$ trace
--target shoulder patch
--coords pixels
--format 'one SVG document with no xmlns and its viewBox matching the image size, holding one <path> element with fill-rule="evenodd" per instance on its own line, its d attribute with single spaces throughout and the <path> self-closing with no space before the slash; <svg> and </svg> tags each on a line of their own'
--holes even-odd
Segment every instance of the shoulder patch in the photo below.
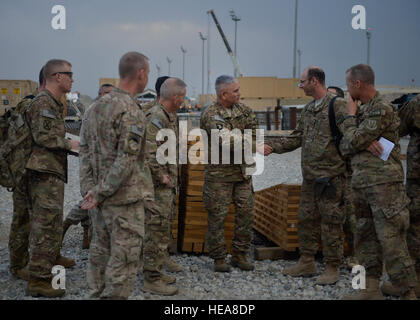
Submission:
<svg viewBox="0 0 420 320">
<path fill-rule="evenodd" d="M 131 125 L 129 131 L 129 132 L 134 134 L 138 136 L 143 136 L 143 129 L 140 127 L 135 125 Z"/>
<path fill-rule="evenodd" d="M 164 128 L 163 127 L 163 126 L 162 122 L 158 119 L 156 118 L 154 119 L 150 122 L 160 129 Z"/>
<path fill-rule="evenodd" d="M 215 121 L 220 121 L 224 122 L 225 120 L 219 115 L 214 115 L 213 118 Z"/>
<path fill-rule="evenodd" d="M 42 109 L 44 110 L 41 110 L 40 114 L 41 116 L 53 119 L 56 119 L 56 116 L 52 113 L 53 112 L 47 109 Z"/>
<path fill-rule="evenodd" d="M 383 115 L 385 115 L 385 110 L 375 110 L 371 112 L 367 115 L 370 117 L 379 117 Z"/>
</svg>

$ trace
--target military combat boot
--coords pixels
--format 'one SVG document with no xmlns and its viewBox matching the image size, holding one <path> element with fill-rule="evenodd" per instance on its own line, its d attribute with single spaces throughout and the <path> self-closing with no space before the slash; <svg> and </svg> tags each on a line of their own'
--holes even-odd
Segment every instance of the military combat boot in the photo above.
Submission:
<svg viewBox="0 0 420 320">
<path fill-rule="evenodd" d="M 327 263 L 325 267 L 325 269 L 324 273 L 320 276 L 318 278 L 316 282 L 319 285 L 328 285 L 333 284 L 337 282 L 339 278 L 339 268 L 337 265 L 333 264 Z"/>
<path fill-rule="evenodd" d="M 11 271 L 12 274 L 16 277 L 20 279 L 27 280 L 29 279 L 29 268 L 28 264 L 23 268 Z"/>
<path fill-rule="evenodd" d="M 415 290 L 416 289 L 412 288 L 407 291 L 407 292 L 402 295 L 402 299 L 405 300 L 417 300 L 416 293 L 415 294 Z"/>
<path fill-rule="evenodd" d="M 214 271 L 217 272 L 230 272 L 230 268 L 228 264 L 226 263 L 225 259 L 215 259 L 214 264 Z"/>
<path fill-rule="evenodd" d="M 89 227 L 83 227 L 84 230 L 83 235 L 82 249 L 89 249 L 90 245 L 90 239 L 91 241 L 89 234 Z"/>
<path fill-rule="evenodd" d="M 161 275 L 160 279 L 167 284 L 172 284 L 176 282 L 176 277 L 170 276 L 171 275 L 162 274 Z"/>
<path fill-rule="evenodd" d="M 362 289 L 358 290 L 359 292 L 349 295 L 343 297 L 343 300 L 383 300 L 385 299 L 382 293 L 379 289 L 379 278 L 374 277 L 370 277 L 368 276 L 366 280 L 366 289 Z"/>
<path fill-rule="evenodd" d="M 144 284 L 143 291 L 148 292 L 153 294 L 169 296 L 174 295 L 178 293 L 178 289 L 176 286 L 170 285 L 166 283 L 161 279 L 151 282 L 145 279 Z"/>
<path fill-rule="evenodd" d="M 254 270 L 254 265 L 250 262 L 248 262 L 245 255 L 244 254 L 236 253 L 232 255 L 232 259 L 231 262 L 232 266 L 237 267 L 243 270 L 248 271 Z"/>
<path fill-rule="evenodd" d="M 310 255 L 302 255 L 299 260 L 297 264 L 290 268 L 286 269 L 284 269 L 283 274 L 292 276 L 293 277 L 310 277 L 316 275 L 317 271 L 317 268 L 316 268 L 314 256 Z"/>
<path fill-rule="evenodd" d="M 59 254 L 55 262 L 56 265 L 60 265 L 66 268 L 69 268 L 75 266 L 75 261 L 73 259 L 67 258 Z"/>
<path fill-rule="evenodd" d="M 390 281 L 384 281 L 381 287 L 381 290 L 383 294 L 393 296 L 401 297 L 402 295 L 402 289 L 394 286 L 392 284 Z"/>
<path fill-rule="evenodd" d="M 165 260 L 164 263 L 165 269 L 170 272 L 181 272 L 183 269 L 181 265 L 177 263 L 168 256 Z"/>
<path fill-rule="evenodd" d="M 42 296 L 51 298 L 60 297 L 64 295 L 65 294 L 65 290 L 61 289 L 54 289 L 51 284 L 52 280 L 51 278 L 49 279 L 43 279 L 30 277 L 28 283 L 28 294 L 34 297 Z"/>
<path fill-rule="evenodd" d="M 72 224 L 69 220 L 66 219 L 65 221 L 64 219 L 63 226 L 62 241 L 63 243 L 64 237 L 69 228 Z"/>
</svg>

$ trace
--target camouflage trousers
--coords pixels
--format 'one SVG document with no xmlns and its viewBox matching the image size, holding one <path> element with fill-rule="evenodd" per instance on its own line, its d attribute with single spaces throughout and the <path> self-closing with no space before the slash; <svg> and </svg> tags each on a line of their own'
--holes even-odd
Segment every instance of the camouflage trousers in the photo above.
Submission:
<svg viewBox="0 0 420 320">
<path fill-rule="evenodd" d="M 152 282 L 159 279 L 161 276 L 161 271 L 164 261 L 168 255 L 168 247 L 172 238 L 171 233 L 172 226 L 175 216 L 174 217 L 175 209 L 175 189 L 172 189 L 164 187 L 157 187 L 155 190 L 155 201 L 148 204 L 146 204 L 145 215 L 145 236 L 143 257 L 144 261 L 144 265 L 143 270 L 145 279 Z"/>
<path fill-rule="evenodd" d="M 30 215 L 29 210 L 30 204 L 28 191 L 27 180 L 25 176 L 22 181 L 15 188 L 13 192 L 13 216 L 10 231 L 8 248 L 9 246 L 10 262 L 10 269 L 12 273 L 26 266 L 29 261 L 29 249 L 30 221 Z"/>
<path fill-rule="evenodd" d="M 81 207 L 83 200 L 79 201 L 76 205 L 74 205 L 65 218 L 65 219 L 73 225 L 76 225 L 80 223 L 83 228 L 89 228 L 91 227 L 91 223 L 88 212 L 87 210 L 82 210 Z"/>
<path fill-rule="evenodd" d="M 207 247 L 209 251 L 209 256 L 214 259 L 225 259 L 227 254 L 226 243 L 224 233 L 224 224 L 232 200 L 235 208 L 235 219 L 234 236 L 232 240 L 232 249 L 233 253 L 247 254 L 250 248 L 252 237 L 252 229 L 254 214 L 254 193 L 252 183 L 252 179 L 236 182 L 217 182 L 205 180 L 203 187 L 203 202 L 208 215 Z"/>
<path fill-rule="evenodd" d="M 346 239 L 346 242 L 348 246 L 348 253 L 350 256 L 355 255 L 354 248 L 354 240 L 355 242 L 354 236 L 356 232 L 356 208 L 354 202 L 354 192 L 351 186 L 351 177 L 346 178 L 346 186 L 345 190 L 344 199 L 346 214 L 346 219 L 343 228 Z"/>
<path fill-rule="evenodd" d="M 329 193 L 325 191 L 318 196 L 315 195 L 315 180 L 303 180 L 298 215 L 298 228 L 299 250 L 302 255 L 309 255 L 314 256 L 318 249 L 319 238 L 322 238 L 322 250 L 325 263 L 338 265 L 341 264 L 343 253 L 343 225 L 346 218 L 346 211 L 344 203 L 344 194 L 346 186 L 346 178 L 343 176 L 337 176 L 331 181 L 335 187 L 335 192 Z"/>
<path fill-rule="evenodd" d="M 30 171 L 28 178 L 28 183 L 31 205 L 31 214 L 30 221 L 31 227 L 29 244 L 30 250 L 29 273 L 30 277 L 39 278 L 51 278 L 51 272 L 56 260 L 60 253 L 62 234 L 63 211 L 64 193 L 64 182 L 57 177 L 56 175 L 52 174 Z"/>
<path fill-rule="evenodd" d="M 363 188 L 355 189 L 355 204 L 357 209 L 356 242 L 356 253 L 360 264 L 365 268 L 367 276 L 381 277 L 383 261 L 384 260 L 386 270 L 393 285 L 402 288 L 405 292 L 409 288 L 417 285 L 416 275 L 413 263 L 408 253 L 407 240 L 407 232 L 409 225 L 408 199 L 405 193 L 405 186 L 401 183 L 387 183 Z"/>
<path fill-rule="evenodd" d="M 138 269 L 141 262 L 141 256 L 144 233 L 144 209 L 143 200 L 126 205 L 111 205 L 101 206 L 89 212 L 91 217 L 93 228 L 93 233 L 90 247 L 89 262 L 87 273 L 87 279 L 89 291 L 88 298 L 119 299 L 127 299 L 132 292 Z"/>
<path fill-rule="evenodd" d="M 410 225 L 407 236 L 407 241 L 409 252 L 415 264 L 415 268 L 418 273 L 420 270 L 420 179 L 407 179 L 406 187 L 407 189 L 407 194 L 411 201 L 409 206 L 410 216 Z"/>
</svg>

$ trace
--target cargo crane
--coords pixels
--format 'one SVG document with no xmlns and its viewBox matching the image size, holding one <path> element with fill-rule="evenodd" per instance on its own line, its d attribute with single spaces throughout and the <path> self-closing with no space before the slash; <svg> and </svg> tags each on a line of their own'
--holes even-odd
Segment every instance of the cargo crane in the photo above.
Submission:
<svg viewBox="0 0 420 320">
<path fill-rule="evenodd" d="M 206 13 L 209 13 L 212 17 L 220 34 L 230 56 L 232 60 L 234 66 L 235 74 L 239 75 L 241 77 L 243 76 L 240 70 L 239 65 L 237 58 L 232 51 L 232 50 L 221 27 L 216 17 L 213 9 L 211 9 Z"/>
</svg>

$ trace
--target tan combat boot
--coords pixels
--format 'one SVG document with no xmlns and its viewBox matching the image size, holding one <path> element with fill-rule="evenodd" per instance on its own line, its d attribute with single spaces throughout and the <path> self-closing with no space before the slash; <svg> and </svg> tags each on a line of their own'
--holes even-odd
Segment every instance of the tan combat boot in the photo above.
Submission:
<svg viewBox="0 0 420 320">
<path fill-rule="evenodd" d="M 55 265 L 60 265 L 66 268 L 69 268 L 75 266 L 75 261 L 73 259 L 67 258 L 59 254 L 55 262 Z"/>
<path fill-rule="evenodd" d="M 23 268 L 19 269 L 15 271 L 11 271 L 12 274 L 16 277 L 20 279 L 28 281 L 29 277 L 29 266 L 28 264 Z"/>
<path fill-rule="evenodd" d="M 52 280 L 51 278 L 49 279 L 43 279 L 30 277 L 28 283 L 28 292 L 31 296 L 36 297 L 41 296 L 53 298 L 62 296 L 65 294 L 65 290 L 61 289 L 54 289 L 51 284 Z"/>
<path fill-rule="evenodd" d="M 181 272 L 183 269 L 181 265 L 177 263 L 168 256 L 165 260 L 164 263 L 165 269 L 170 272 Z"/>
<path fill-rule="evenodd" d="M 226 262 L 225 259 L 215 259 L 214 264 L 214 271 L 217 272 L 228 272 L 230 271 L 230 267 L 229 266 Z"/>
<path fill-rule="evenodd" d="M 176 286 L 170 285 L 166 283 L 161 279 L 151 282 L 145 279 L 144 284 L 143 291 L 148 292 L 154 294 L 168 296 L 174 295 L 178 293 L 178 289 Z"/>
<path fill-rule="evenodd" d="M 161 274 L 161 275 L 160 279 L 167 284 L 172 284 L 176 282 L 176 277 L 164 274 Z"/>
<path fill-rule="evenodd" d="M 324 273 L 320 276 L 318 278 L 316 282 L 316 284 L 321 285 L 328 285 L 336 283 L 339 279 L 339 268 L 336 264 L 326 264 L 326 265 Z"/>
<path fill-rule="evenodd" d="M 402 300 L 417 300 L 416 293 L 415 294 L 415 290 L 416 289 L 412 288 L 407 291 L 407 292 L 402 295 Z"/>
<path fill-rule="evenodd" d="M 236 253 L 232 255 L 232 259 L 231 262 L 232 266 L 237 267 L 243 270 L 248 271 L 254 270 L 254 265 L 250 262 L 248 262 L 245 255 L 244 254 Z"/>
<path fill-rule="evenodd" d="M 64 237 L 69 228 L 72 224 L 69 220 L 65 219 L 67 220 L 64 220 L 63 225 L 62 241 L 61 239 L 62 243 L 64 239 Z"/>
<path fill-rule="evenodd" d="M 83 234 L 82 249 L 89 249 L 90 245 L 90 244 L 89 227 L 83 227 L 84 231 Z"/>
<path fill-rule="evenodd" d="M 317 268 L 316 268 L 314 256 L 310 255 L 302 255 L 299 260 L 297 264 L 290 268 L 286 269 L 283 270 L 283 274 L 292 276 L 293 277 L 310 277 L 316 275 L 317 271 Z"/>
<path fill-rule="evenodd" d="M 382 293 L 379 289 L 379 278 L 374 277 L 370 277 L 368 276 L 366 280 L 366 289 L 360 289 L 357 293 L 350 295 L 345 296 L 344 295 L 343 300 L 383 300 L 385 299 Z"/>
</svg>

